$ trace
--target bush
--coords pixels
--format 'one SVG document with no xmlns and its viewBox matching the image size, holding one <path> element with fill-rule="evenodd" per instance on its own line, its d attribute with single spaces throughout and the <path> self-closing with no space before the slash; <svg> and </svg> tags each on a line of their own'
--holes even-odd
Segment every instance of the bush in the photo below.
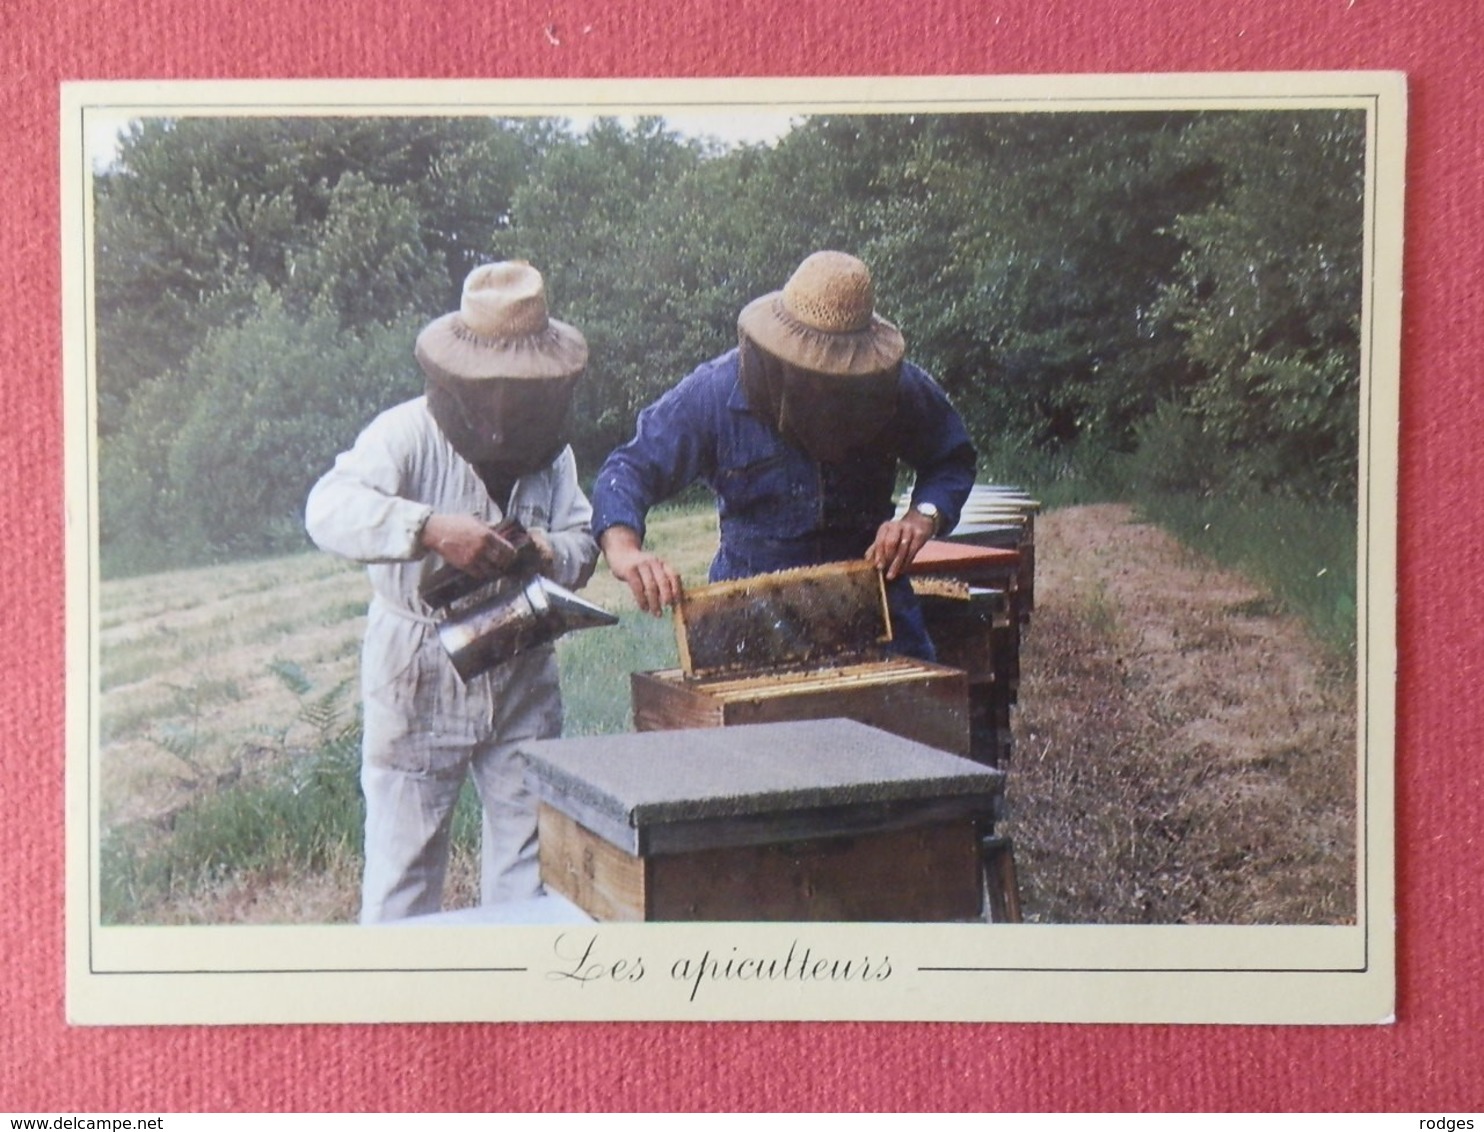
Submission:
<svg viewBox="0 0 1484 1132">
<path fill-rule="evenodd" d="M 105 443 L 103 451 L 103 547 L 106 563 L 152 567 L 198 563 L 298 549 L 307 545 L 301 522 L 304 501 L 311 486 L 375 413 L 420 392 L 422 383 L 410 350 L 419 324 L 342 331 L 334 314 L 320 308 L 303 319 L 290 315 L 277 297 L 264 291 L 259 310 L 242 325 L 214 332 L 179 372 L 157 379 L 136 398 L 120 436 Z"/>
<path fill-rule="evenodd" d="M 1135 434 L 1135 450 L 1125 460 L 1125 473 L 1130 487 L 1136 495 L 1171 493 L 1209 494 L 1224 478 L 1223 470 L 1215 457 L 1211 440 L 1198 417 L 1187 409 L 1170 401 L 1164 401 L 1136 427 Z"/>
</svg>

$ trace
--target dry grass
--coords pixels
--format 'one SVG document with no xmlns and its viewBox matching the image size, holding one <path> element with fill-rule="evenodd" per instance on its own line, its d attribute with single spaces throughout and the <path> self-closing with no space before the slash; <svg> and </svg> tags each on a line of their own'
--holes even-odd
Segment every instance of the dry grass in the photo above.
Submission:
<svg viewBox="0 0 1484 1132">
<path fill-rule="evenodd" d="M 1004 829 L 1014 837 L 1027 917 L 1044 922 L 1167 923 L 1332 923 L 1352 921 L 1355 910 L 1355 707 L 1353 686 L 1294 621 L 1276 615 L 1271 600 L 1244 580 L 1193 557 L 1159 529 L 1133 522 L 1127 508 L 1103 506 L 1052 512 L 1038 526 L 1038 604 L 1024 643 L 1016 751 L 1009 778 L 1013 820 Z"/>
</svg>

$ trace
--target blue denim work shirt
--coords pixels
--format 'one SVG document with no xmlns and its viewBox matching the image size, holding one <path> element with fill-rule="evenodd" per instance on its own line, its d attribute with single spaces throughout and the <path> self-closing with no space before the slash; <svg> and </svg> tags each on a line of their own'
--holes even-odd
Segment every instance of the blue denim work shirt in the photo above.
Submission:
<svg viewBox="0 0 1484 1132">
<path fill-rule="evenodd" d="M 914 503 L 932 502 L 939 510 L 941 532 L 953 529 L 974 481 L 976 456 L 963 422 L 942 390 L 925 371 L 906 361 L 902 365 L 895 419 L 885 434 L 887 447 L 823 465 L 784 438 L 771 423 L 752 414 L 740 378 L 736 348 L 698 368 L 639 415 L 634 438 L 610 454 L 594 482 L 592 531 L 598 538 L 609 526 L 624 525 L 644 536 L 647 510 L 695 482 L 704 482 L 718 498 L 721 542 L 708 576 L 714 582 L 796 567 L 862 558 L 880 526 L 895 513 L 894 487 L 899 459 L 915 470 Z M 887 585 L 896 652 L 932 660 L 933 650 L 908 580 L 904 576 Z"/>
</svg>

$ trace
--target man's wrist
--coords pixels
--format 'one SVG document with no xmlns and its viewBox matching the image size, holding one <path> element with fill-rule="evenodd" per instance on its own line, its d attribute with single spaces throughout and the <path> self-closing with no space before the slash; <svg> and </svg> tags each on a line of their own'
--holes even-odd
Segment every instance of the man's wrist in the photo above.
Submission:
<svg viewBox="0 0 1484 1132">
<path fill-rule="evenodd" d="M 434 543 L 437 532 L 437 524 L 438 514 L 433 508 L 429 507 L 416 523 L 413 541 L 415 546 L 421 550 L 432 551 L 436 549 Z"/>
<path fill-rule="evenodd" d="M 941 513 L 936 505 L 928 501 L 915 502 L 907 512 L 907 517 L 918 517 L 927 524 L 928 538 L 936 537 L 941 528 Z"/>
<path fill-rule="evenodd" d="M 642 538 L 636 530 L 624 524 L 614 524 L 602 531 L 598 538 L 599 546 L 605 556 L 636 552 L 642 548 Z"/>
</svg>

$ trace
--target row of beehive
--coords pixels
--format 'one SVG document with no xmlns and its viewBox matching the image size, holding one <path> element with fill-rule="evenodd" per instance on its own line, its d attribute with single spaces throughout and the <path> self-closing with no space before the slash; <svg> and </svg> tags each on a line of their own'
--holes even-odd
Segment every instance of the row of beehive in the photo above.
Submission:
<svg viewBox="0 0 1484 1132">
<path fill-rule="evenodd" d="M 987 888 L 993 918 L 1019 919 L 1012 857 L 988 851 L 1004 794 L 1002 765 L 1009 753 L 1009 712 L 1016 696 L 1020 628 L 1033 606 L 1033 502 L 1014 490 L 979 485 L 949 539 L 932 541 L 912 570 L 941 664 L 882 654 L 876 646 L 889 627 L 880 573 L 858 562 L 723 584 L 689 592 L 676 617 L 682 669 L 631 674 L 635 734 L 536 745 L 543 880 L 600 919 L 972 920 Z M 881 796 L 895 760 L 922 765 L 923 774 Z M 853 765 L 863 744 L 885 745 L 875 765 Z M 687 737 L 645 739 L 643 733 L 682 731 Z M 877 729 L 872 740 L 851 729 L 861 724 Z"/>
<path fill-rule="evenodd" d="M 913 565 L 914 583 L 941 663 L 967 672 L 970 710 L 970 757 L 995 767 L 1008 761 L 1013 745 L 1010 716 L 1018 697 L 1021 631 L 1029 620 L 1035 601 L 1035 517 L 1041 505 L 1016 487 L 982 484 L 974 486 L 957 527 L 943 540 L 929 544 Z"/>
</svg>

